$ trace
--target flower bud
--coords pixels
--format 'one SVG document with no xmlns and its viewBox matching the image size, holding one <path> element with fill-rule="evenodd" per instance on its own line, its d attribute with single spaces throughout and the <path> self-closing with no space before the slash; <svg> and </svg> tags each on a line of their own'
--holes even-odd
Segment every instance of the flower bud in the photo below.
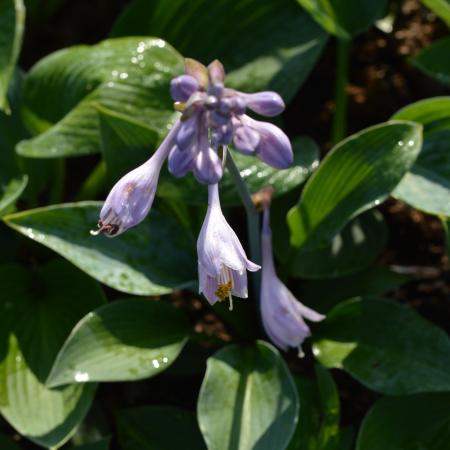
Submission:
<svg viewBox="0 0 450 450">
<path fill-rule="evenodd" d="M 196 153 L 191 149 L 187 149 L 182 151 L 176 146 L 174 146 L 169 155 L 168 162 L 168 168 L 170 173 L 174 176 L 178 178 L 185 176 L 192 169 L 194 165 Z"/>
<path fill-rule="evenodd" d="M 170 87 L 171 96 L 175 102 L 187 102 L 191 95 L 199 89 L 199 84 L 197 80 L 193 77 L 189 75 L 182 75 L 172 79 Z"/>
<path fill-rule="evenodd" d="M 233 143 L 236 150 L 244 154 L 253 154 L 258 146 L 260 142 L 260 136 L 258 132 L 247 126 L 243 125 L 236 128 L 234 132 Z"/>
<path fill-rule="evenodd" d="M 271 123 L 254 120 L 247 116 L 242 116 L 241 119 L 244 124 L 259 133 L 260 137 L 260 141 L 256 151 L 258 158 L 274 168 L 281 169 L 287 169 L 293 162 L 293 153 L 291 144 L 288 137 L 286 135 L 281 129 Z"/>
<path fill-rule="evenodd" d="M 185 74 L 191 76 L 196 79 L 199 85 L 200 89 L 205 90 L 208 85 L 208 70 L 203 64 L 196 60 L 191 58 L 185 58 Z"/>
<path fill-rule="evenodd" d="M 213 184 L 218 183 L 222 176 L 223 172 L 222 162 L 217 154 L 215 150 L 208 146 L 206 148 L 202 148 L 198 153 L 195 160 L 194 170 L 194 174 L 197 180 L 205 184 Z"/>
<path fill-rule="evenodd" d="M 271 117 L 278 115 L 284 111 L 285 105 L 280 95 L 275 92 L 269 91 L 260 92 L 251 94 L 239 94 L 243 97 L 247 104 L 247 107 L 251 109 L 255 112 L 259 114 L 264 116 Z"/>
<path fill-rule="evenodd" d="M 219 83 L 223 85 L 223 84 L 225 77 L 225 71 L 222 63 L 218 60 L 217 59 L 210 63 L 208 67 L 209 79 L 212 84 L 217 84 Z"/>
</svg>

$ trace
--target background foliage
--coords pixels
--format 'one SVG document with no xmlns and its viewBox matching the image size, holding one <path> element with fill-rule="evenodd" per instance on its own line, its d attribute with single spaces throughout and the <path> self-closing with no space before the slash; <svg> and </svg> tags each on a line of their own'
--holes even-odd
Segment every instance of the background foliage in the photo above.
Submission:
<svg viewBox="0 0 450 450">
<path fill-rule="evenodd" d="M 447 450 L 450 436 L 450 377 L 448 229 L 450 210 L 450 4 L 449 0 L 359 1 L 327 0 L 134 0 L 128 1 L 0 0 L 0 445 L 0 449 L 157 450 L 188 449 L 237 450 Z M 206 64 L 218 57 L 227 69 L 227 84 L 242 91 L 277 90 L 288 106 L 278 123 L 291 137 L 295 155 L 293 167 L 279 172 L 254 159 L 233 155 L 251 194 L 270 184 L 274 189 L 272 219 L 277 271 L 299 300 L 328 316 L 315 326 L 303 360 L 294 352 L 282 353 L 269 343 L 259 324 L 257 297 L 238 302 L 232 314 L 221 304 L 211 307 L 197 295 L 195 242 L 205 211 L 206 189 L 189 176 L 177 181 L 163 169 L 153 210 L 142 224 L 113 240 L 89 235 L 107 191 L 121 175 L 148 159 L 176 117 L 169 94 L 169 81 L 183 71 L 183 57 L 194 57 Z M 245 242 L 244 210 L 231 177 L 226 172 L 220 186 L 225 213 Z"/>
</svg>

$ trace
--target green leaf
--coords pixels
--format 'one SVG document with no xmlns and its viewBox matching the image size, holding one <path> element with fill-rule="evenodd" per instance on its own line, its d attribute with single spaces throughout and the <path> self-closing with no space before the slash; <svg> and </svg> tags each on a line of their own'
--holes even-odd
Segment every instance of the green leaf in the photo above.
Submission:
<svg viewBox="0 0 450 450">
<path fill-rule="evenodd" d="M 19 118 L 19 109 L 20 93 L 22 81 L 21 72 L 15 71 L 9 86 L 8 95 L 10 109 L 8 114 L 0 112 L 0 216 L 8 212 L 25 189 L 28 181 L 28 177 L 20 173 L 19 167 L 14 148 L 19 139 L 23 137 L 23 128 Z M 0 1 L 0 10 L 1 8 L 1 0 Z"/>
<path fill-rule="evenodd" d="M 168 304 L 137 299 L 128 299 L 107 304 L 85 316 L 76 326 L 60 351 L 47 381 L 47 386 L 54 387 L 78 381 L 99 381 L 103 382 L 136 380 L 154 376 L 169 367 L 180 353 L 187 339 L 189 324 L 181 311 Z"/>
<path fill-rule="evenodd" d="M 307 183 L 297 206 L 293 207 L 288 214 L 288 222 L 291 232 L 291 244 L 295 247 L 315 248 L 321 246 L 332 239 L 334 235 L 340 231 L 350 219 L 380 203 L 386 199 L 415 161 L 422 145 L 422 130 L 420 125 L 409 122 L 394 121 L 371 127 L 346 139 L 336 146 L 325 158 L 317 170 Z"/>
<path fill-rule="evenodd" d="M 314 66 L 326 42 L 326 35 L 292 0 L 280 0 L 262 3 L 258 0 L 248 0 L 241 2 L 220 0 L 135 0 L 128 7 L 114 26 L 112 35 L 119 36 L 139 34 L 146 35 L 151 34 L 159 36 L 172 44 L 183 54 L 207 63 L 217 58 L 221 60 L 228 74 L 226 84 L 237 89 L 252 91 L 270 89 L 279 92 L 287 102 L 293 97 Z M 208 11 L 201 15 L 200 11 Z"/>
<path fill-rule="evenodd" d="M 418 159 L 410 171 L 405 176 L 395 190 L 393 194 L 394 197 L 403 201 L 415 208 L 430 214 L 450 216 L 450 202 L 448 201 L 450 194 L 450 129 L 426 134 L 424 138 L 424 144 Z"/>
<path fill-rule="evenodd" d="M 397 397 L 379 399 L 365 417 L 359 433 L 356 450 L 447 450 L 450 437 L 450 393 L 428 393 Z"/>
<path fill-rule="evenodd" d="M 337 305 L 316 329 L 314 337 L 313 353 L 324 366 L 344 369 L 363 384 L 376 391 L 388 394 L 406 394 L 423 392 L 446 391 L 450 390 L 450 374 L 448 370 L 450 362 L 450 341 L 447 335 L 440 329 L 422 318 L 413 311 L 393 301 L 372 298 L 356 299 Z"/>
<path fill-rule="evenodd" d="M 10 112 L 7 96 L 8 89 L 20 51 L 22 40 L 25 18 L 25 8 L 22 0 L 0 0 L 0 109 L 8 113 Z"/>
<path fill-rule="evenodd" d="M 129 409 L 118 411 L 116 418 L 119 440 L 122 450 L 171 450 L 175 449 L 192 450 L 204 450 L 206 448 L 199 430 L 194 414 L 188 411 L 169 406 L 144 406 L 137 408 Z"/>
<path fill-rule="evenodd" d="M 341 232 L 334 236 L 330 244 L 321 248 L 297 251 L 289 262 L 290 276 L 315 279 L 340 277 L 364 270 L 377 259 L 385 247 L 387 239 L 387 229 L 382 215 L 377 211 L 373 210 L 365 213 L 348 223 Z"/>
<path fill-rule="evenodd" d="M 77 46 L 61 50 L 48 56 L 37 63 L 26 76 L 23 105 L 23 114 L 25 122 L 33 133 L 42 133 L 32 139 L 23 141 L 16 147 L 19 154 L 29 157 L 41 157 L 48 158 L 83 155 L 100 151 L 99 122 L 95 106 L 99 103 L 111 110 L 121 112 L 148 125 L 159 137 L 166 134 L 168 124 L 174 115 L 169 92 L 169 81 L 182 71 L 182 58 L 174 49 L 160 39 L 144 37 L 135 37 L 107 40 L 93 46 Z"/>
<path fill-rule="evenodd" d="M 11 440 L 6 436 L 2 434 L 0 434 L 0 448 L 3 450 L 20 450 L 20 447 Z"/>
<path fill-rule="evenodd" d="M 98 105 L 97 110 L 100 119 L 101 141 L 101 149 L 106 164 L 109 181 L 112 185 L 125 174 L 140 165 L 150 158 L 150 154 L 149 149 L 154 148 L 159 136 L 149 127 L 131 119 L 126 116 L 107 109 Z"/>
<path fill-rule="evenodd" d="M 422 0 L 423 3 L 429 8 L 439 17 L 450 27 L 450 0 Z"/>
<path fill-rule="evenodd" d="M 449 142 L 450 134 L 450 97 L 438 97 L 417 102 L 404 108 L 395 114 L 393 118 L 406 118 L 423 124 L 425 131 L 422 149 L 417 160 L 411 169 L 405 176 L 395 190 L 393 196 L 420 210 L 432 214 L 450 216 L 450 205 L 448 201 L 450 193 L 450 161 L 449 152 L 450 146 Z"/>
<path fill-rule="evenodd" d="M 306 280 L 301 280 L 298 285 L 298 298 L 307 305 L 322 313 L 326 313 L 333 307 L 345 300 L 359 296 L 370 296 L 383 294 L 400 286 L 410 280 L 410 276 L 395 271 L 387 267 L 371 266 L 364 270 L 350 275 L 332 279 Z"/>
<path fill-rule="evenodd" d="M 23 436 L 44 447 L 56 447 L 68 440 L 84 417 L 91 404 L 96 388 L 96 384 L 82 385 L 74 384 L 63 389 L 51 390 L 45 387 L 43 383 L 47 377 L 58 351 L 72 328 L 79 319 L 91 310 L 104 302 L 103 294 L 95 282 L 65 262 L 57 260 L 44 267 L 31 270 L 17 266 L 0 266 L 0 279 L 2 290 L 0 323 L 2 331 L 1 335 L 0 390 L 6 393 L 6 402 L 0 409 L 3 416 Z"/>
<path fill-rule="evenodd" d="M 196 277 L 196 261 L 193 251 L 194 245 L 189 235 L 172 219 L 164 216 L 153 209 L 147 219 L 138 226 L 113 239 L 103 236 L 90 236 L 89 231 L 97 223 L 101 202 L 81 202 L 40 208 L 6 216 L 3 220 L 11 227 L 30 238 L 50 248 L 99 281 L 122 292 L 140 295 L 159 295 L 168 293 L 177 288 L 192 286 Z"/>
<path fill-rule="evenodd" d="M 28 181 L 28 176 L 24 175 L 19 178 L 14 178 L 10 180 L 7 184 L 0 184 L 0 217 L 8 211 L 9 207 L 14 204 L 17 199 L 18 199 L 25 189 L 27 185 Z"/>
<path fill-rule="evenodd" d="M 289 371 L 277 350 L 266 342 L 260 341 L 250 347 L 227 346 L 208 359 L 207 369 L 200 392 L 198 404 L 198 421 L 209 450 L 220 450 L 224 449 L 243 450 L 256 448 L 260 450 L 285 449 L 295 429 L 299 407 L 296 389 Z"/>
<path fill-rule="evenodd" d="M 403 120 L 416 122 L 424 125 L 424 130 L 425 135 L 432 132 L 450 129 L 450 96 L 444 96 L 440 97 L 435 97 L 415 102 L 401 109 L 393 115 L 392 120 Z"/>
<path fill-rule="evenodd" d="M 317 382 L 301 377 L 294 377 L 297 387 L 301 405 L 298 426 L 287 450 L 343 450 L 351 447 L 346 446 L 349 434 L 347 429 L 339 430 L 340 410 L 340 403 L 337 388 L 331 375 L 327 370 L 320 366 L 316 366 L 315 370 L 316 374 Z"/>
<path fill-rule="evenodd" d="M 450 85 L 450 63 L 448 55 L 450 54 L 450 37 L 445 37 L 434 42 L 423 50 L 416 56 L 411 61 L 414 65 L 428 75 L 445 84 Z"/>
<path fill-rule="evenodd" d="M 122 115 L 113 112 L 104 108 L 99 108 L 102 137 L 102 148 L 110 178 L 113 182 L 127 172 L 141 164 L 149 158 L 149 150 L 155 142 L 155 134 L 151 129 Z M 266 186 L 273 186 L 275 198 L 297 187 L 305 181 L 318 164 L 319 148 L 313 140 L 307 137 L 300 137 L 293 140 L 294 156 L 294 163 L 292 167 L 286 170 L 273 169 L 254 157 L 247 156 L 234 152 L 232 156 L 239 169 L 244 180 L 252 193 L 256 192 Z M 207 204 L 207 188 L 201 184 L 190 174 L 180 179 L 173 178 L 164 167 L 160 177 L 157 194 L 162 198 L 179 200 L 185 203 L 203 205 Z M 221 181 L 221 200 L 224 205 L 240 205 L 241 201 L 231 177 L 227 171 Z"/>
<path fill-rule="evenodd" d="M 342 39 L 350 39 L 356 35 L 367 30 L 377 19 L 381 18 L 386 9 L 387 4 L 387 0 L 380 0 L 376 1 L 370 0 L 297 0 L 310 14 L 316 22 L 324 28 L 328 32 Z"/>
</svg>

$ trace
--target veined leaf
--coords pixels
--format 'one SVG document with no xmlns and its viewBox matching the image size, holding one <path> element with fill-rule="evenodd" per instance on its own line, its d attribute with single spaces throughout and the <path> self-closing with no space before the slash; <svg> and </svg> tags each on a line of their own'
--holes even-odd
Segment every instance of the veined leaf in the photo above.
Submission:
<svg viewBox="0 0 450 450">
<path fill-rule="evenodd" d="M 227 72 L 226 84 L 232 87 L 249 92 L 270 89 L 279 92 L 287 102 L 293 97 L 312 69 L 321 53 L 327 38 L 325 34 L 294 1 L 288 0 L 267 1 L 251 0 L 240 1 L 220 0 L 134 0 L 126 9 L 113 28 L 112 36 L 133 35 L 137 33 L 157 35 L 171 43 L 183 54 L 197 59 L 206 64 L 217 58 L 221 60 Z M 201 15 L 199 11 L 208 11 Z M 231 23 L 233 31 L 229 32 Z"/>
<path fill-rule="evenodd" d="M 422 131 L 421 126 L 412 122 L 395 121 L 371 127 L 346 139 L 336 146 L 325 158 L 318 169 L 306 184 L 299 203 L 288 212 L 288 222 L 291 233 L 291 244 L 295 247 L 316 248 L 325 245 L 348 223 L 350 219 L 380 203 L 387 198 L 416 160 L 422 144 Z"/>
<path fill-rule="evenodd" d="M 3 219 L 8 225 L 30 238 L 52 249 L 94 278 L 113 288 L 126 293 L 141 295 L 159 295 L 169 293 L 175 289 L 195 285 L 197 265 L 194 254 L 192 238 L 173 219 L 164 216 L 153 209 L 147 219 L 140 225 L 113 239 L 103 236 L 91 236 L 89 232 L 97 223 L 101 202 L 82 202 L 40 208 L 7 216 Z"/>
<path fill-rule="evenodd" d="M 313 353 L 324 366 L 344 369 L 363 384 L 376 391 L 388 394 L 399 395 L 423 392 L 450 391 L 450 374 L 448 370 L 450 362 L 450 340 L 444 331 L 422 318 L 414 312 L 396 302 L 368 297 L 364 299 L 355 299 L 342 303 L 334 308 L 323 322 L 317 326 L 314 336 Z"/>
<path fill-rule="evenodd" d="M 3 292 L 0 305 L 2 312 L 0 316 L 1 332 L 0 391 L 5 393 L 5 402 L 0 409 L 2 414 L 18 432 L 34 442 L 45 447 L 56 447 L 68 440 L 89 409 L 96 388 L 96 384 L 84 385 L 74 384 L 63 389 L 53 390 L 46 388 L 43 384 L 50 370 L 58 350 L 77 321 L 92 309 L 103 303 L 104 299 L 97 283 L 63 261 L 55 261 L 46 266 L 31 271 L 19 266 L 0 266 L 0 277 Z"/>
<path fill-rule="evenodd" d="M 74 382 L 100 381 L 104 382 L 135 380 L 154 376 L 169 367 L 175 360 L 185 344 L 189 330 L 189 325 L 184 315 L 178 310 L 168 304 L 140 299 L 127 299 L 105 305 L 85 316 L 76 326 L 60 351 L 47 381 L 48 386 L 54 387 Z"/>
<path fill-rule="evenodd" d="M 263 341 L 258 341 L 253 347 L 228 346 L 218 352 L 209 359 L 198 402 L 198 421 L 209 450 L 244 450 L 255 448 L 262 450 L 285 450 L 295 429 L 299 407 L 296 389 L 290 374 L 283 360 L 276 349 Z"/>
<path fill-rule="evenodd" d="M 25 122 L 32 132 L 39 135 L 29 140 L 22 141 L 17 148 L 19 154 L 29 157 L 43 157 L 47 158 L 82 155 L 100 151 L 99 119 L 94 105 L 99 103 L 112 110 L 121 112 L 146 124 L 160 136 L 167 134 L 167 126 L 173 115 L 173 109 L 169 91 L 169 81 L 183 71 L 182 57 L 162 39 L 143 37 L 108 39 L 94 46 L 78 46 L 60 50 L 39 61 L 26 76 L 23 105 L 23 114 Z"/>
</svg>

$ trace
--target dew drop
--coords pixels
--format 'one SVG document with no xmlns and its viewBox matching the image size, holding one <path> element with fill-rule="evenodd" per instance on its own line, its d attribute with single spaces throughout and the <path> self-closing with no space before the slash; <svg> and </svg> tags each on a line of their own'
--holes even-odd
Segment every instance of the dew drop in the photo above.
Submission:
<svg viewBox="0 0 450 450">
<path fill-rule="evenodd" d="M 87 372 L 83 372 L 77 371 L 74 376 L 74 380 L 77 382 L 85 382 L 89 381 L 90 378 L 88 373 Z"/>
<path fill-rule="evenodd" d="M 160 366 L 160 364 L 158 360 L 157 359 L 153 359 L 152 363 L 155 368 L 158 369 Z"/>
<path fill-rule="evenodd" d="M 404 142 L 403 141 L 399 141 L 398 144 L 400 147 L 404 146 Z"/>
</svg>

